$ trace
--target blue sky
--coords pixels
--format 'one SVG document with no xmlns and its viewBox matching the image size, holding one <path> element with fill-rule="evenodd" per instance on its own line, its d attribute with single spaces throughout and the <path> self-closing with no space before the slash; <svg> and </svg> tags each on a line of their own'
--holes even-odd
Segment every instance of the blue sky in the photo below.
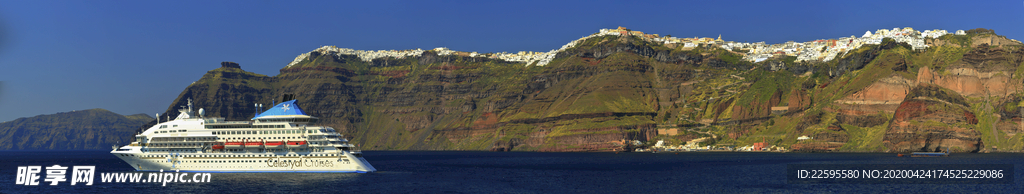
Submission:
<svg viewBox="0 0 1024 194">
<path fill-rule="evenodd" d="M 844 37 L 884 28 L 911 27 L 919 30 L 988 28 L 1010 38 L 1024 39 L 1024 1 L 919 1 L 899 2 L 877 1 L 788 1 L 784 2 L 738 1 L 685 2 L 671 1 L 276 1 L 0 1 L 0 121 L 45 114 L 101 107 L 122 114 L 163 112 L 184 88 L 223 61 L 239 62 L 244 70 L 272 76 L 299 55 L 324 45 L 366 50 L 379 50 L 447 47 L 454 50 L 485 52 L 547 51 L 603 28 L 627 27 L 634 30 L 680 37 L 717 37 L 720 33 L 725 40 L 775 43 Z"/>
</svg>

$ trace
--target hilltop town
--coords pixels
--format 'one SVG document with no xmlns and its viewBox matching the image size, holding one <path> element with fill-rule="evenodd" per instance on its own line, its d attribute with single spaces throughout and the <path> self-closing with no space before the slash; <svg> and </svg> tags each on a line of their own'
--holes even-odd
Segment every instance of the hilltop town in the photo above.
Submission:
<svg viewBox="0 0 1024 194">
<path fill-rule="evenodd" d="M 498 53 L 486 53 L 455 51 L 444 47 L 439 47 L 431 50 L 439 55 L 459 55 L 473 57 L 484 57 L 541 66 L 546 65 L 560 52 L 573 47 L 590 38 L 605 36 L 633 36 L 649 42 L 655 42 L 673 46 L 681 46 L 685 49 L 695 48 L 699 46 L 709 46 L 718 47 L 744 54 L 743 60 L 756 63 L 778 56 L 795 56 L 797 62 L 804 61 L 830 61 L 866 44 L 880 44 L 884 38 L 891 38 L 897 42 L 909 44 L 915 51 L 928 48 L 925 40 L 929 38 L 934 39 L 949 34 L 946 30 L 934 29 L 921 32 L 909 27 L 877 30 L 873 33 L 867 30 L 861 37 L 854 36 L 829 39 L 822 39 L 806 42 L 797 42 L 791 41 L 779 44 L 767 44 L 763 41 L 754 43 L 729 41 L 724 41 L 720 34 L 717 38 L 684 38 L 668 36 L 663 37 L 658 34 L 648 34 L 641 31 L 630 30 L 624 27 L 619 27 L 615 29 L 601 29 L 596 33 L 574 40 L 557 49 L 546 52 L 524 51 L 513 53 L 502 52 Z M 426 50 L 419 49 L 407 50 L 383 50 L 371 51 L 357 50 L 332 46 L 323 46 L 311 52 L 332 53 L 339 55 L 355 55 L 364 61 L 371 61 L 375 59 L 388 57 L 399 58 L 422 55 Z M 297 64 L 308 57 L 311 53 L 305 53 L 296 57 L 287 67 Z M 951 35 L 961 36 L 966 35 L 965 30 L 958 30 Z"/>
</svg>

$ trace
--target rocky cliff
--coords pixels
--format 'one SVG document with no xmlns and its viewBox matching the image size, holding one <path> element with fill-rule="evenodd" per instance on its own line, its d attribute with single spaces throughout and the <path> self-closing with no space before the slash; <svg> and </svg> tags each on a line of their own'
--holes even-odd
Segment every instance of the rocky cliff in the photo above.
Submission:
<svg viewBox="0 0 1024 194">
<path fill-rule="evenodd" d="M 677 140 L 707 137 L 701 144 L 742 146 L 760 142 L 807 151 L 905 151 L 953 148 L 957 151 L 1020 150 L 1024 144 L 1019 136 L 1022 77 L 1022 44 L 989 32 L 927 39 L 931 47 L 919 51 L 887 38 L 880 44 L 863 46 L 829 62 L 794 62 L 792 57 L 778 57 L 755 63 L 739 60 L 743 53 L 708 45 L 689 47 L 642 40 L 634 36 L 596 36 L 557 53 L 544 67 L 473 55 L 424 51 L 420 54 L 401 57 L 362 58 L 332 49 L 320 49 L 300 56 L 274 77 L 245 72 L 237 63 L 225 63 L 185 89 L 166 112 L 172 118 L 189 97 L 212 116 L 248 120 L 256 111 L 255 103 L 270 104 L 278 95 L 295 94 L 306 113 L 322 118 L 321 124 L 341 130 L 354 142 L 369 150 L 484 150 L 507 151 L 607 151 L 628 149 L 634 140 L 670 139 Z M 657 129 L 675 129 L 681 133 L 659 134 Z M 796 140 L 800 136 L 809 136 L 811 140 Z"/>
<path fill-rule="evenodd" d="M 980 137 L 981 133 L 975 129 L 978 122 L 977 116 L 972 112 L 967 100 L 954 91 L 935 85 L 923 84 L 915 87 L 912 91 L 900 105 L 895 114 L 887 130 L 883 141 L 890 150 L 898 152 L 927 151 L 931 152 L 942 151 L 947 148 L 952 152 L 976 152 L 984 145 Z"/>
<path fill-rule="evenodd" d="M 6 122 L 0 123 L 0 150 L 52 149 L 111 149 L 112 144 L 129 142 L 141 124 L 155 120 L 145 114 L 127 115 L 121 115 L 102 109 L 84 110 L 22 118 Z"/>
</svg>

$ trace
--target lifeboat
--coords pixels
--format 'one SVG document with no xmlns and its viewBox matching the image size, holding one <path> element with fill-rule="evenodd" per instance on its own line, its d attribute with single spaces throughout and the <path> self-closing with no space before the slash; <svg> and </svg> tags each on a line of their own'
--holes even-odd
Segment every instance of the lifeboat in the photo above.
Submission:
<svg viewBox="0 0 1024 194">
<path fill-rule="evenodd" d="M 283 145 L 284 143 L 280 141 L 276 141 L 272 142 L 267 142 L 265 143 L 265 147 L 268 149 L 275 149 L 283 147 Z"/>
<path fill-rule="evenodd" d="M 212 148 L 215 149 L 223 149 L 226 147 L 223 145 L 213 145 Z"/>
<path fill-rule="evenodd" d="M 287 147 L 292 148 L 300 148 L 308 146 L 306 141 L 288 141 L 287 143 Z"/>
<path fill-rule="evenodd" d="M 243 142 L 226 142 L 225 145 L 228 148 L 240 148 L 244 147 Z"/>
<path fill-rule="evenodd" d="M 253 148 L 257 148 L 263 145 L 263 143 L 261 142 L 245 142 L 245 147 Z"/>
</svg>

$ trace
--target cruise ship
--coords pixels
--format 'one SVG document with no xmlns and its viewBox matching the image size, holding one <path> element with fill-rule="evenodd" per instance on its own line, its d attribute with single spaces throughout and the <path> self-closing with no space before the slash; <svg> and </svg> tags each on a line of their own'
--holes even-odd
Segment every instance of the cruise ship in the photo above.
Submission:
<svg viewBox="0 0 1024 194">
<path fill-rule="evenodd" d="M 222 172 L 342 172 L 363 173 L 377 171 L 363 157 L 361 151 L 350 143 L 331 127 L 315 125 L 319 119 L 308 115 L 296 104 L 296 100 L 284 101 L 257 115 L 249 121 L 226 121 L 222 118 L 205 118 L 203 109 L 199 109 L 198 114 L 193 114 L 191 98 L 187 107 L 179 109 L 180 114 L 173 120 L 161 122 L 136 135 L 132 143 L 118 147 L 114 146 L 111 152 L 138 171 Z"/>
</svg>

